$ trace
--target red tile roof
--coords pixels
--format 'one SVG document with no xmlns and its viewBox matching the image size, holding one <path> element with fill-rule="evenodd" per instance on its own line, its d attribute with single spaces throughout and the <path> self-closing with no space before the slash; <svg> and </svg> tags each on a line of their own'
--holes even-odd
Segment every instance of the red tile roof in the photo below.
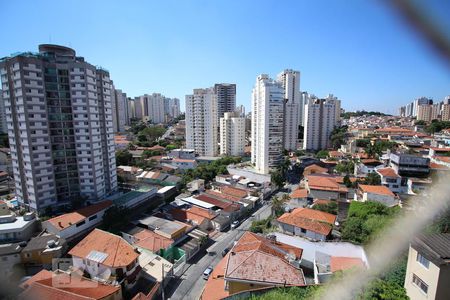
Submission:
<svg viewBox="0 0 450 300">
<path fill-rule="evenodd" d="M 331 259 L 330 264 L 331 272 L 342 271 L 355 267 L 359 268 L 360 267 L 365 267 L 364 263 L 360 258 L 344 257 L 340 257 L 332 256 Z"/>
<path fill-rule="evenodd" d="M 337 181 L 337 178 L 332 176 L 318 175 L 308 175 L 310 176 L 306 176 L 307 182 L 308 180 L 308 185 L 309 189 L 324 190 L 334 191 L 339 192 L 347 192 L 348 190 L 345 186 L 341 186 Z"/>
<path fill-rule="evenodd" d="M 52 272 L 45 269 L 43 269 L 24 282 L 19 285 L 22 289 L 25 289 L 29 287 L 33 283 L 37 281 L 45 279 L 50 278 L 54 275 L 53 274 Z"/>
<path fill-rule="evenodd" d="M 340 158 L 338 157 L 342 157 L 345 155 L 342 152 L 338 151 L 329 151 L 329 156 L 331 157 L 335 157 Z"/>
<path fill-rule="evenodd" d="M 68 252 L 69 255 L 85 259 L 93 250 L 105 253 L 109 256 L 101 264 L 111 267 L 124 267 L 129 265 L 137 259 L 139 255 L 135 251 L 133 247 L 121 237 L 99 229 L 95 229 Z"/>
<path fill-rule="evenodd" d="M 233 196 L 231 195 L 218 192 L 217 192 L 213 190 L 206 190 L 205 192 L 211 196 L 212 196 L 217 199 L 222 200 L 223 200 L 226 202 L 232 201 L 233 202 L 238 202 L 242 200 L 242 198 L 240 197 Z"/>
<path fill-rule="evenodd" d="M 296 227 L 303 228 L 324 235 L 330 234 L 333 225 L 336 219 L 335 215 L 320 211 L 312 209 L 306 208 L 298 208 L 289 213 L 286 213 L 277 219 L 279 222 L 295 226 Z"/>
<path fill-rule="evenodd" d="M 85 219 L 99 212 L 112 206 L 113 202 L 108 200 L 89 206 L 82 208 L 71 213 L 68 213 L 46 220 L 56 228 L 60 230 L 64 229 Z"/>
<path fill-rule="evenodd" d="M 221 190 L 222 192 L 222 193 L 230 195 L 235 197 L 244 198 L 248 195 L 248 192 L 246 190 L 238 188 L 227 186 L 223 186 Z"/>
<path fill-rule="evenodd" d="M 204 289 L 201 296 L 201 299 L 210 300 L 217 300 L 222 299 L 229 296 L 229 290 L 225 290 L 225 279 L 224 281 L 225 271 L 226 267 L 230 253 L 228 253 L 216 266 L 207 281 Z"/>
<path fill-rule="evenodd" d="M 433 158 L 440 161 L 447 163 L 450 163 L 450 157 L 448 156 L 434 156 Z"/>
<path fill-rule="evenodd" d="M 195 196 L 194 198 L 208 203 L 218 207 L 222 209 L 229 206 L 230 204 L 230 203 L 223 201 L 217 199 L 209 196 L 205 194 L 200 194 L 202 195 Z"/>
<path fill-rule="evenodd" d="M 313 165 L 310 165 L 304 168 L 304 172 L 307 171 L 313 172 L 313 171 L 317 173 L 327 173 L 328 171 L 328 169 L 315 164 L 311 164 Z"/>
<path fill-rule="evenodd" d="M 450 170 L 447 166 L 439 164 L 432 162 L 430 162 L 430 165 L 429 165 L 431 169 L 447 170 Z"/>
<path fill-rule="evenodd" d="M 386 177 L 399 178 L 400 176 L 396 173 L 394 169 L 390 168 L 382 168 L 382 169 L 375 170 L 384 177 Z"/>
<path fill-rule="evenodd" d="M 395 196 L 389 188 L 385 186 L 379 185 L 367 185 L 359 184 L 359 189 L 364 193 L 369 193 L 383 195 L 395 197 Z"/>
<path fill-rule="evenodd" d="M 136 246 L 146 249 L 154 253 L 158 252 L 162 249 L 166 249 L 175 242 L 173 240 L 165 237 L 158 234 L 153 231 L 147 229 L 143 229 L 135 234 L 133 236 L 137 239 Z"/>
<path fill-rule="evenodd" d="M 302 270 L 297 268 L 290 264 L 287 258 L 287 253 L 291 253 L 295 255 L 301 251 L 301 249 L 283 244 L 270 241 L 253 233 L 246 232 L 230 251 L 225 269 L 225 280 L 236 280 L 251 281 L 259 284 L 261 283 L 277 285 L 305 285 L 305 282 Z"/>
<path fill-rule="evenodd" d="M 58 273 L 60 274 L 52 274 L 53 276 L 49 278 L 46 278 L 35 281 L 23 292 L 19 295 L 19 299 L 34 300 L 50 299 L 69 300 L 104 299 L 110 297 L 114 294 L 120 294 L 121 288 L 120 286 L 114 286 L 91 280 L 74 274 Z M 61 282 L 61 285 L 56 283 Z M 72 284 L 67 284 L 69 282 Z"/>
<path fill-rule="evenodd" d="M 290 198 L 294 199 L 301 198 L 306 198 L 308 196 L 308 192 L 307 190 L 302 188 L 299 188 L 295 190 L 290 194 Z"/>
</svg>

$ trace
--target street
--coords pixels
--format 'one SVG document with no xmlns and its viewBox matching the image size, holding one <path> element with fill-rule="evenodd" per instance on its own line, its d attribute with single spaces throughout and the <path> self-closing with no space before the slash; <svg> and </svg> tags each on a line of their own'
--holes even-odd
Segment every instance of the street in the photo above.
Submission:
<svg viewBox="0 0 450 300">
<path fill-rule="evenodd" d="M 180 300 L 194 300 L 199 299 L 206 282 L 202 276 L 205 269 L 209 266 L 215 267 L 222 258 L 221 252 L 226 248 L 230 246 L 243 235 L 244 231 L 248 230 L 253 220 L 260 220 L 269 217 L 271 213 L 271 205 L 265 205 L 260 208 L 250 217 L 241 223 L 240 226 L 235 229 L 231 229 L 219 236 L 214 244 L 209 248 L 212 254 L 205 254 L 201 257 L 204 252 L 199 254 L 199 258 L 194 258 L 186 272 L 179 278 L 174 278 L 168 285 L 166 289 L 165 296 L 167 299 Z"/>
</svg>

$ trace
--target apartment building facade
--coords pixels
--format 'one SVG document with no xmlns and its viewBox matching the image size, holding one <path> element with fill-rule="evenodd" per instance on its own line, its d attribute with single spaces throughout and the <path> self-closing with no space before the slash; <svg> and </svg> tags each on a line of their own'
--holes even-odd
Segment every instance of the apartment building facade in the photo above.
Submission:
<svg viewBox="0 0 450 300">
<path fill-rule="evenodd" d="M 224 117 L 220 118 L 220 143 L 219 141 L 221 155 L 240 156 L 244 155 L 245 149 L 245 118 L 239 116 L 239 112 L 225 112 Z"/>
<path fill-rule="evenodd" d="M 331 146 L 330 139 L 331 132 L 338 124 L 338 120 L 336 120 L 337 114 L 336 110 L 340 109 L 340 103 L 337 107 L 337 102 L 333 99 L 319 99 L 310 97 L 305 107 L 305 117 L 303 150 L 317 150 L 329 148 Z"/>
<path fill-rule="evenodd" d="M 198 154 L 202 156 L 217 156 L 218 152 L 218 128 L 217 97 L 213 87 L 204 89 L 194 89 L 193 94 L 185 96 L 186 106 L 186 148 L 193 149 Z"/>
<path fill-rule="evenodd" d="M 114 132 L 125 132 L 125 126 L 128 125 L 130 120 L 129 109 L 127 94 L 122 92 L 123 91 L 119 89 L 115 89 L 114 85 L 112 85 L 111 94 L 111 99 L 113 115 L 113 126 Z"/>
<path fill-rule="evenodd" d="M 251 157 L 251 161 L 254 165 L 257 172 L 265 174 L 269 173 L 270 169 L 276 167 L 282 162 L 284 146 L 284 90 L 281 83 L 269 78 L 266 74 L 258 75 L 252 94 L 252 119 L 251 123 L 252 129 L 251 143 L 252 150 Z"/>
<path fill-rule="evenodd" d="M 225 112 L 231 112 L 235 111 L 236 107 L 236 84 L 223 83 L 219 83 L 214 85 L 214 92 L 217 98 L 217 112 L 218 116 L 217 119 L 218 121 L 223 117 Z"/>
<path fill-rule="evenodd" d="M 83 57 L 78 57 L 73 49 L 61 46 L 44 44 L 39 46 L 39 54 L 27 52 L 5 58 L 0 61 L 0 70 L 13 169 L 17 198 L 20 204 L 30 210 L 39 211 L 47 207 L 56 207 L 69 204 L 81 196 L 92 202 L 97 201 L 114 192 L 117 188 L 116 168 L 111 99 L 111 84 L 108 72 L 86 62 Z"/>
</svg>

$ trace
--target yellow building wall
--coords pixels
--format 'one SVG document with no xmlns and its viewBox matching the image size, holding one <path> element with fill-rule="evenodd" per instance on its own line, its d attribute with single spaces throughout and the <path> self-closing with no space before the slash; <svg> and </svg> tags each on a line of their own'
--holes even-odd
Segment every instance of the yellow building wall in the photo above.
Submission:
<svg viewBox="0 0 450 300">
<path fill-rule="evenodd" d="M 256 289 L 261 288 L 269 287 L 271 286 L 265 285 L 261 285 L 244 283 L 240 282 L 230 282 L 229 280 L 228 288 L 230 294 L 233 294 L 238 293 L 244 291 Z"/>
</svg>

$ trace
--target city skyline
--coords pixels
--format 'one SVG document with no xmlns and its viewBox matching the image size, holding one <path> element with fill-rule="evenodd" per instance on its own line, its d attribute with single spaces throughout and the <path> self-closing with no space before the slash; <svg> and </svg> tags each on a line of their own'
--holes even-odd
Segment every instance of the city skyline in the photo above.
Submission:
<svg viewBox="0 0 450 300">
<path fill-rule="evenodd" d="M 76 49 L 79 54 L 109 70 L 116 87 L 132 97 L 150 93 L 160 93 L 172 98 L 183 99 L 194 87 L 211 85 L 222 82 L 237 84 L 237 105 L 244 105 L 249 112 L 253 79 L 261 73 L 276 74 L 286 68 L 298 69 L 302 75 L 301 89 L 322 98 L 331 93 L 344 101 L 346 110 L 367 109 L 396 114 L 398 105 L 422 96 L 440 100 L 448 95 L 448 83 L 449 75 L 442 60 L 387 6 L 374 2 L 355 3 L 345 7 L 334 1 L 323 3 L 292 3 L 282 7 L 270 1 L 258 6 L 253 3 L 240 3 L 237 10 L 237 2 L 223 2 L 212 5 L 206 2 L 158 3 L 122 6 L 118 4 L 98 2 L 94 4 L 95 17 L 80 4 L 63 3 L 57 5 L 63 10 L 69 8 L 75 12 L 69 15 L 51 13 L 52 1 L 41 4 L 6 3 L 0 15 L 7 24 L 12 22 L 12 15 L 5 12 L 14 9 L 23 12 L 23 20 L 12 33 L 5 32 L 5 42 L 0 48 L 0 56 L 6 56 L 18 51 L 33 51 L 40 43 L 62 44 Z M 445 11 L 432 1 L 427 9 L 438 17 Z M 119 21 L 109 21 L 107 31 L 103 25 L 105 19 L 124 19 L 128 16 L 126 27 Z M 257 42 L 265 35 L 272 37 L 269 43 Z M 62 22 L 76 26 L 54 26 L 55 22 Z M 191 14 L 202 15 L 201 21 L 191 18 Z M 154 12 L 151 17 L 142 18 L 149 11 Z M 285 47 L 284 41 L 290 39 L 290 47 Z M 171 17 L 169 22 L 167 16 L 169 12 Z"/>
</svg>

